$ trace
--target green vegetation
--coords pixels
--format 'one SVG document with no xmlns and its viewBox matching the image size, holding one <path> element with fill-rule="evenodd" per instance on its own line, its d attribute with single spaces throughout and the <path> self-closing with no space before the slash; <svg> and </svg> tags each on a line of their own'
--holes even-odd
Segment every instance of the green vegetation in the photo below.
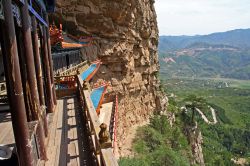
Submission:
<svg viewBox="0 0 250 166">
<path fill-rule="evenodd" d="M 161 87 L 169 96 L 170 101 L 173 101 L 180 108 L 186 105 L 187 112 L 183 113 L 181 117 L 182 122 L 188 125 L 191 125 L 197 122 L 203 136 L 203 152 L 206 165 L 211 166 L 229 166 L 233 165 L 231 158 L 243 158 L 250 161 L 250 47 L 249 43 L 250 35 L 250 29 L 240 29 L 221 33 L 217 33 L 201 36 L 161 36 L 159 44 L 159 60 L 161 67 L 160 76 L 162 84 Z M 198 107 L 206 117 L 202 119 L 201 115 L 194 109 Z M 212 107 L 215 111 L 217 121 L 215 121 L 210 108 L 208 105 Z M 203 120 L 207 118 L 209 122 L 218 122 L 215 124 L 208 124 Z"/>
<path fill-rule="evenodd" d="M 146 126 L 139 128 L 137 132 L 137 135 L 134 141 L 133 148 L 136 153 L 135 158 L 123 158 L 119 161 L 119 165 L 124 166 L 167 166 L 186 166 L 190 165 L 189 161 L 191 157 L 191 150 L 189 146 L 186 138 L 182 131 L 182 129 L 184 124 L 178 116 L 176 121 L 173 127 L 170 127 L 169 123 L 166 116 L 162 115 L 156 115 L 150 119 L 150 124 Z M 169 107 L 170 110 L 180 116 L 179 110 L 174 105 L 170 104 Z"/>
<path fill-rule="evenodd" d="M 168 93 L 169 94 L 174 93 L 170 99 L 175 99 L 179 106 L 184 106 L 184 101 L 190 95 L 194 94 L 205 99 L 207 104 L 215 109 L 218 122 L 216 125 L 207 125 L 196 111 L 194 118 L 198 123 L 198 124 L 203 136 L 203 152 L 206 165 L 210 166 L 219 165 L 233 165 L 230 160 L 235 157 L 241 158 L 245 158 L 249 160 L 250 156 L 250 88 L 246 88 L 250 85 L 246 81 L 234 80 L 225 80 L 229 83 L 229 87 L 225 87 L 224 80 L 203 79 L 169 79 L 163 78 L 163 86 Z M 204 114 L 208 117 L 211 112 L 203 109 Z M 193 114 L 186 114 L 191 118 Z"/>
<path fill-rule="evenodd" d="M 192 153 L 191 148 L 184 133 L 186 127 L 194 124 L 195 120 L 198 124 L 199 129 L 202 133 L 203 139 L 202 147 L 206 166 L 233 166 L 232 158 L 244 158 L 250 161 L 250 87 L 248 90 L 245 81 L 227 80 L 234 87 L 224 87 L 224 80 L 203 79 L 167 79 L 165 78 L 162 85 L 169 95 L 169 102 L 168 111 L 176 114 L 176 120 L 171 128 L 166 116 L 162 115 L 156 115 L 150 119 L 150 124 L 139 128 L 133 143 L 133 149 L 136 156 L 129 158 L 121 158 L 119 162 L 120 166 L 149 166 L 153 165 L 158 166 L 182 166 L 189 165 L 192 160 Z M 207 108 L 208 104 L 216 110 L 217 124 L 211 125 L 204 122 L 200 115 L 194 108 L 200 108 L 207 118 L 212 121 L 211 110 Z M 191 110 L 186 112 L 179 109 L 184 105 Z"/>
<path fill-rule="evenodd" d="M 190 52 L 180 56 L 178 54 L 184 50 L 180 50 L 174 53 L 162 53 L 159 55 L 161 67 L 161 73 L 169 77 L 193 77 L 197 78 L 202 77 L 218 77 L 225 78 L 246 79 L 250 79 L 250 51 L 248 50 L 234 49 L 236 50 L 227 49 L 229 50 L 217 49 L 210 49 L 198 50 L 202 48 L 196 47 L 198 48 L 194 48 L 187 50 Z M 172 62 L 164 62 L 163 58 L 171 58 L 170 57 L 174 59 L 176 63 Z"/>
<path fill-rule="evenodd" d="M 190 95 L 188 98 L 184 99 L 185 105 L 185 106 L 187 109 L 191 109 L 192 113 L 191 120 L 192 123 L 194 123 L 194 116 L 197 108 L 199 109 L 203 109 L 205 107 L 206 103 L 207 102 L 203 99 L 205 98 L 198 97 L 194 95 Z"/>
<path fill-rule="evenodd" d="M 250 29 L 246 29 L 244 30 L 235 30 L 221 33 L 217 33 L 208 35 L 200 36 L 161 36 L 159 43 L 159 59 L 161 67 L 161 74 L 163 74 L 169 78 L 174 77 L 191 77 L 198 78 L 202 77 L 225 78 L 231 78 L 245 80 L 249 80 L 250 78 Z"/>
</svg>

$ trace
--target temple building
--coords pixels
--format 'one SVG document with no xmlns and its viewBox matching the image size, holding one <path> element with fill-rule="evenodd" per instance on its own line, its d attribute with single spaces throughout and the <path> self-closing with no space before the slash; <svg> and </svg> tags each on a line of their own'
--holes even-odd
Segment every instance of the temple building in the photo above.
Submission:
<svg viewBox="0 0 250 166">
<path fill-rule="evenodd" d="M 113 153 L 116 142 L 116 126 L 118 107 L 118 99 L 116 95 L 111 98 L 105 98 L 105 94 L 110 83 L 106 82 L 97 84 L 92 81 L 102 62 L 98 60 L 91 62 L 87 61 L 86 55 L 82 55 L 81 48 L 89 46 L 93 39 L 92 37 L 80 38 L 64 34 L 61 27 L 57 28 L 54 24 L 49 23 L 48 15 L 55 10 L 55 0 L 0 0 L 0 97 L 0 165 L 40 166 L 67 165 L 118 165 Z"/>
</svg>

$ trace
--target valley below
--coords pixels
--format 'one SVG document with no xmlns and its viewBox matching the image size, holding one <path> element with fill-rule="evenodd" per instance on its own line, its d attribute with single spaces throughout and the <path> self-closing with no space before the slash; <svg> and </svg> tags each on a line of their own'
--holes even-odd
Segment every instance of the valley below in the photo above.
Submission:
<svg viewBox="0 0 250 166">
<path fill-rule="evenodd" d="M 183 78 L 167 78 L 161 75 L 162 87 L 168 95 L 170 101 L 175 101 L 180 106 L 182 105 L 184 99 L 191 95 L 195 95 L 204 98 L 206 101 L 215 111 L 218 123 L 214 124 L 207 124 L 202 118 L 200 114 L 196 111 L 195 120 L 197 121 L 203 137 L 203 142 L 202 146 L 205 163 L 207 165 L 233 165 L 231 159 L 240 159 L 246 162 L 250 160 L 250 101 L 250 81 L 241 80 L 202 78 L 197 79 Z M 208 119 L 209 121 L 213 121 L 212 112 L 207 108 L 201 110 Z"/>
<path fill-rule="evenodd" d="M 160 90 L 168 97 L 168 103 L 167 112 L 163 112 L 152 116 L 148 124 L 138 129 L 133 140 L 131 150 L 134 152 L 132 156 L 124 157 L 120 159 L 120 165 L 161 165 L 182 166 L 186 165 L 213 166 L 235 166 L 239 165 L 246 166 L 250 165 L 250 48 L 249 43 L 250 33 L 250 29 L 238 30 L 202 36 L 161 36 L 159 44 L 159 54 L 160 72 L 156 77 L 161 80 Z"/>
<path fill-rule="evenodd" d="M 180 110 L 175 112 L 176 117 L 181 116 L 184 124 L 181 128 L 185 134 L 185 125 L 196 126 L 201 131 L 202 139 L 200 142 L 204 159 L 204 165 L 214 166 L 215 165 L 250 165 L 250 48 L 247 42 L 250 35 L 250 29 L 244 30 L 235 30 L 221 33 L 217 33 L 201 36 L 160 36 L 159 52 L 160 72 L 159 77 L 161 80 L 161 88 L 169 98 L 170 111 L 172 110 L 171 105 Z M 195 105 L 200 100 L 203 104 L 200 108 L 188 109 L 182 106 L 186 106 L 188 101 Z M 195 163 L 199 165 L 203 165 L 203 163 Z M 193 157 L 195 157 L 193 149 Z M 179 108 L 185 108 L 184 110 Z"/>
</svg>

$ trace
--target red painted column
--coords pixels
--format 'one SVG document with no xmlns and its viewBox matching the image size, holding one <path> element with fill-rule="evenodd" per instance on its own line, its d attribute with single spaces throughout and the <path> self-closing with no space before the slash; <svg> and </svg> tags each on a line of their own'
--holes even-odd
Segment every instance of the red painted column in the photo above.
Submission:
<svg viewBox="0 0 250 166">
<path fill-rule="evenodd" d="M 46 161 L 47 157 L 45 145 L 45 134 L 43 125 L 42 116 L 38 92 L 36 76 L 34 60 L 33 50 L 31 34 L 31 27 L 29 21 L 29 17 L 28 4 L 27 0 L 25 0 L 25 4 L 21 7 L 22 29 L 23 38 L 24 50 L 24 55 L 26 63 L 27 73 L 27 81 L 29 86 L 28 86 L 26 90 L 29 91 L 33 100 L 30 101 L 32 106 L 31 108 L 34 116 L 33 119 L 38 121 L 37 134 L 37 139 L 39 146 L 40 158 Z"/>
<path fill-rule="evenodd" d="M 47 38 L 46 31 L 46 27 L 42 27 L 43 34 L 42 39 L 42 50 L 43 54 L 42 57 L 45 57 L 42 60 L 45 67 L 45 76 L 46 88 L 47 104 L 47 109 L 50 114 L 51 112 L 52 114 L 54 105 L 53 98 L 53 93 L 51 81 L 51 77 L 49 61 L 48 50 Z"/>
<path fill-rule="evenodd" d="M 55 89 L 54 82 L 53 68 L 53 64 L 51 50 L 51 44 L 49 30 L 47 27 L 46 32 L 47 37 L 48 53 L 49 63 L 50 67 L 51 83 L 53 87 L 52 89 L 53 95 L 53 101 L 55 105 L 57 105 L 57 101 Z M 46 22 L 49 23 L 48 15 L 46 15 Z"/>
<path fill-rule="evenodd" d="M 33 27 L 32 36 L 33 48 L 35 64 L 36 73 L 37 83 L 39 95 L 40 104 L 41 106 L 45 106 L 44 91 L 43 85 L 42 72 L 41 64 L 40 53 L 38 41 L 37 26 L 37 22 L 35 16 L 31 16 L 32 26 Z M 41 112 L 44 129 L 45 135 L 47 138 L 48 134 L 48 126 L 47 121 L 46 114 L 45 110 L 42 109 L 40 110 L 45 112 Z"/>
<path fill-rule="evenodd" d="M 29 136 L 29 132 L 27 122 L 23 92 L 19 61 L 16 38 L 11 2 L 10 0 L 3 0 L 3 7 L 4 11 L 5 19 L 1 28 L 3 31 L 3 36 L 4 40 L 2 40 L 6 54 L 4 54 L 6 62 L 5 69 L 6 77 L 8 77 L 7 82 L 10 88 L 10 91 L 8 91 L 10 99 L 9 98 L 10 104 L 11 114 L 13 129 L 17 150 L 19 161 L 19 165 L 24 166 L 33 166 L 33 160 L 31 142 Z"/>
</svg>

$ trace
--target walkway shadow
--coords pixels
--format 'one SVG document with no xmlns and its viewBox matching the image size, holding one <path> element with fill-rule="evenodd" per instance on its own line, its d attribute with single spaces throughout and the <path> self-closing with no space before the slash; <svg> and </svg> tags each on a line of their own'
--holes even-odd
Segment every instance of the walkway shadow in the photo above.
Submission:
<svg viewBox="0 0 250 166">
<path fill-rule="evenodd" d="M 94 161 L 93 155 L 91 152 L 90 144 L 88 140 L 89 140 L 87 132 L 86 125 L 80 109 L 79 104 L 76 98 L 75 97 L 75 102 L 69 102 L 68 99 L 70 98 L 65 98 L 63 101 L 63 109 L 62 124 L 63 122 L 62 128 L 57 128 L 62 130 L 61 139 L 60 151 L 59 160 L 59 165 L 62 166 L 69 164 L 70 160 L 74 159 L 79 158 L 80 164 L 82 166 L 93 166 L 97 165 Z M 73 149 L 68 149 L 68 145 L 75 142 L 77 141 L 78 145 L 78 147 L 74 147 L 79 150 L 79 155 L 72 155 L 72 152 L 69 151 Z M 72 139 L 69 134 L 70 130 L 75 129 L 76 127 L 77 138 Z M 74 104 L 75 108 L 76 109 L 70 109 L 67 107 L 71 104 Z M 76 124 L 68 124 L 72 119 L 73 117 Z M 75 117 L 74 115 L 70 115 L 70 111 L 75 111 Z"/>
</svg>

